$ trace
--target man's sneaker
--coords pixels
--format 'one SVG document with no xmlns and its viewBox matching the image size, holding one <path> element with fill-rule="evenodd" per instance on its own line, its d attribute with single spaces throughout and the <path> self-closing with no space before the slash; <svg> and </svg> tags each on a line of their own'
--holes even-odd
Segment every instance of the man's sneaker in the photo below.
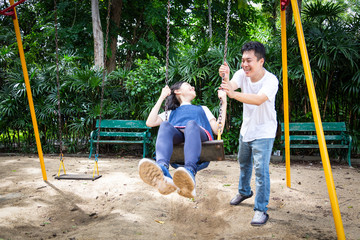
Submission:
<svg viewBox="0 0 360 240">
<path fill-rule="evenodd" d="M 253 191 L 251 191 L 250 195 L 246 196 L 239 193 L 230 201 L 231 206 L 232 205 L 237 205 L 239 204 L 243 201 L 253 196 Z"/>
<path fill-rule="evenodd" d="M 254 217 L 253 218 L 251 222 L 251 225 L 254 226 L 260 226 L 265 225 L 269 218 L 269 215 L 266 213 L 259 211 L 255 211 Z"/>
<path fill-rule="evenodd" d="M 178 194 L 184 197 L 190 198 L 194 198 L 196 196 L 195 183 L 195 177 L 193 173 L 189 170 L 183 167 L 180 167 L 176 169 L 176 170 L 173 177 L 174 184 L 178 187 L 178 191 L 177 189 Z"/>
<path fill-rule="evenodd" d="M 158 189 L 158 190 L 161 194 L 166 195 L 171 193 L 175 191 L 177 188 L 174 184 L 170 174 L 167 168 L 165 167 L 161 167 L 158 165 L 153 161 L 149 159 L 143 158 L 139 163 L 138 167 L 140 178 L 146 183 Z"/>
</svg>

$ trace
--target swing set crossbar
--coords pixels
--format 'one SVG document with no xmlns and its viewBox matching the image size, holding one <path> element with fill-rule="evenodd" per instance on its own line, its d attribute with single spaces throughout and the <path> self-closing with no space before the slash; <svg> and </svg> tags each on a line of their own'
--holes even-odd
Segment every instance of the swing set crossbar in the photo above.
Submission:
<svg viewBox="0 0 360 240">
<path fill-rule="evenodd" d="M 1 15 L 10 16 L 14 19 L 16 19 L 16 17 L 14 9 L 16 6 L 24 2 L 25 2 L 25 0 L 21 0 L 17 2 L 9 7 L 5 9 L 0 11 L 0 13 Z"/>
</svg>

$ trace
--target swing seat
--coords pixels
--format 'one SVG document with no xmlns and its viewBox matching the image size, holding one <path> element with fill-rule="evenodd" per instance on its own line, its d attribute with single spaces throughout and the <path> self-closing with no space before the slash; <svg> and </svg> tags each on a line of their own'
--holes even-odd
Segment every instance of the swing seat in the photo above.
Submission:
<svg viewBox="0 0 360 240">
<path fill-rule="evenodd" d="M 225 159 L 223 140 L 214 140 L 212 141 L 208 141 L 202 142 L 202 149 L 199 162 L 220 161 L 226 160 Z M 172 156 L 170 160 L 170 163 L 180 164 L 184 164 L 184 143 L 174 145 Z"/>
<path fill-rule="evenodd" d="M 93 181 L 101 177 L 103 175 L 95 175 L 93 178 L 93 175 L 89 174 L 61 174 L 60 176 L 56 176 L 55 179 L 62 180 L 93 180 Z"/>
</svg>

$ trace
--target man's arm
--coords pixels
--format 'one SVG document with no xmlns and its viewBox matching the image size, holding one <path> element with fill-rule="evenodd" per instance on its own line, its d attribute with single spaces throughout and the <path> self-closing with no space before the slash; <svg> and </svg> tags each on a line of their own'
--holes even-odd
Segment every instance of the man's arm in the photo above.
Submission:
<svg viewBox="0 0 360 240">
<path fill-rule="evenodd" d="M 247 104 L 258 105 L 258 106 L 268 100 L 268 98 L 264 93 L 258 94 L 250 94 L 234 91 L 239 88 L 238 87 L 238 86 L 234 79 L 230 81 L 229 82 L 229 78 L 230 70 L 228 65 L 226 62 L 220 67 L 219 71 L 219 75 L 223 77 L 223 80 L 220 88 L 224 90 L 226 93 L 228 97 Z"/>
<path fill-rule="evenodd" d="M 223 86 L 222 87 L 229 97 L 230 98 L 234 99 L 243 103 L 260 106 L 258 105 L 260 105 L 269 99 L 268 98 L 264 93 L 257 94 L 253 94 L 238 92 L 232 90 L 228 90 L 227 92 L 226 88 L 229 89 L 227 85 Z M 229 86 L 231 83 L 230 81 L 230 83 Z"/>
</svg>

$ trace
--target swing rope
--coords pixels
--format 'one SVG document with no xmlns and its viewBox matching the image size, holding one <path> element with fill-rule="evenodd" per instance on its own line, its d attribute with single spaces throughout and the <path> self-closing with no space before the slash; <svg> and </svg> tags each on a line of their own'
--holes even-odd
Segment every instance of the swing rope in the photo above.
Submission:
<svg viewBox="0 0 360 240">
<path fill-rule="evenodd" d="M 169 60 L 169 52 L 170 34 L 170 9 L 171 3 L 170 5 L 170 0 L 168 0 L 167 9 L 167 28 L 166 45 L 166 73 L 165 80 L 167 87 L 168 85 L 169 80 L 168 78 Z M 165 103 L 165 121 L 169 120 L 168 119 L 168 107 Z"/>
<path fill-rule="evenodd" d="M 226 28 L 225 37 L 224 54 L 223 62 L 226 62 L 227 53 L 228 37 L 229 26 L 230 18 L 231 4 L 231 0 L 228 1 L 227 15 Z M 218 124 L 218 131 L 217 140 L 221 140 L 222 119 L 222 107 L 221 109 L 222 103 L 222 99 L 220 99 L 219 113 Z M 222 80 L 224 80 L 225 74 L 222 76 Z"/>
<path fill-rule="evenodd" d="M 223 62 L 226 62 L 227 53 L 228 37 L 229 26 L 230 18 L 231 4 L 231 0 L 229 0 L 228 3 L 227 15 L 226 28 L 225 37 L 224 54 L 224 58 Z"/>
<path fill-rule="evenodd" d="M 212 23 L 211 8 L 211 0 L 208 0 L 208 10 L 209 26 L 209 37 L 211 43 L 212 41 Z"/>
<path fill-rule="evenodd" d="M 170 9 L 171 3 L 170 5 L 170 0 L 168 0 L 167 9 L 167 28 L 166 49 L 166 74 L 165 79 L 166 85 L 168 85 L 169 79 L 168 80 L 169 56 L 169 46 L 170 38 L 169 40 L 170 30 Z M 227 15 L 226 26 L 225 39 L 224 54 L 224 58 L 223 60 L 225 63 L 227 55 L 228 35 L 230 18 L 231 4 L 231 0 L 228 1 Z M 218 120 L 218 129 L 217 140 L 221 140 L 222 119 L 222 107 L 221 109 L 222 104 L 222 100 L 220 99 L 219 115 Z M 165 121 L 169 120 L 168 119 L 168 107 L 165 103 Z M 209 22 L 211 18 L 210 0 L 208 1 L 209 7 Z M 224 79 L 225 75 L 224 77 L 223 75 L 223 81 Z M 211 23 L 210 26 L 211 28 Z"/>
<path fill-rule="evenodd" d="M 59 70 L 58 37 L 58 33 L 57 24 L 58 26 L 57 17 L 57 5 L 56 0 L 54 0 L 54 6 L 55 28 L 55 32 L 56 54 L 56 68 L 57 78 L 56 76 L 57 82 L 57 89 L 58 119 L 59 129 L 60 151 L 60 164 L 58 174 L 58 180 L 60 176 L 61 168 L 63 166 L 65 176 L 66 174 L 63 156 L 62 131 L 61 117 L 60 90 Z M 109 0 L 108 7 L 107 19 L 106 36 L 104 55 L 104 68 L 103 72 L 102 85 L 100 105 L 99 124 L 98 128 L 97 143 L 95 158 L 95 162 L 93 174 L 92 180 L 96 179 L 95 178 L 95 171 L 97 172 L 98 178 L 99 176 L 98 163 L 99 143 L 101 118 L 102 114 L 103 99 L 104 93 L 104 83 L 106 80 L 106 56 L 108 41 L 109 30 L 110 14 L 111 0 Z M 64 178 L 67 179 L 76 179 L 80 180 L 81 179 L 87 180 L 90 178 L 85 177 L 85 178 L 82 177 L 78 178 Z"/>
<path fill-rule="evenodd" d="M 56 70 L 57 90 L 57 95 L 58 115 L 58 125 L 59 139 L 60 159 L 60 164 L 58 172 L 58 177 L 60 176 L 61 168 L 62 166 L 65 175 L 66 173 L 63 155 L 62 129 L 61 114 L 61 110 L 60 91 L 59 68 L 58 39 L 58 30 L 57 25 L 58 27 L 57 16 L 57 4 L 56 0 L 54 0 L 54 7 L 55 27 L 55 33 L 56 53 Z"/>
<path fill-rule="evenodd" d="M 217 140 L 212 141 L 208 141 L 202 142 L 202 149 L 200 159 L 203 159 L 203 162 L 198 167 L 198 171 L 204 168 L 206 168 L 210 161 L 220 161 L 225 160 L 223 140 L 221 140 L 222 119 L 223 119 L 222 105 L 223 103 L 221 99 L 220 100 L 219 114 L 218 121 L 218 136 Z M 182 144 L 174 145 L 173 152 L 170 160 L 173 167 L 178 167 L 178 164 L 184 164 L 184 150 Z M 165 81 L 168 86 L 168 73 L 169 51 L 169 46 L 170 12 L 170 0 L 169 0 L 167 5 L 168 9 L 167 16 L 167 29 L 166 52 L 166 76 Z M 226 61 L 227 52 L 228 36 L 229 26 L 230 20 L 231 0 L 229 0 L 228 5 L 227 12 L 226 31 L 225 38 L 224 57 L 224 61 Z M 165 103 L 165 122 L 168 118 L 168 109 Z M 210 0 L 208 0 L 209 8 L 209 20 L 211 17 Z"/>
<path fill-rule="evenodd" d="M 165 82 L 166 80 L 166 85 L 168 85 L 168 81 L 169 81 L 168 77 L 169 61 L 169 53 L 170 33 L 170 6 L 171 8 L 170 0 L 168 0 L 167 11 L 167 28 L 166 45 L 166 77 Z"/>
<path fill-rule="evenodd" d="M 111 4 L 111 0 L 109 0 L 108 3 L 108 11 L 106 21 L 107 19 L 106 36 L 104 52 L 104 62 L 102 78 L 102 86 L 100 102 L 100 109 L 98 125 L 97 136 L 96 152 L 95 157 L 95 164 L 93 172 L 93 178 L 95 175 L 95 170 L 97 170 L 97 174 L 99 175 L 98 166 L 99 143 L 100 137 L 100 132 L 102 116 L 103 104 L 104 93 L 104 89 L 106 78 L 106 74 L 107 54 L 108 38 L 109 32 L 110 14 Z"/>
</svg>

